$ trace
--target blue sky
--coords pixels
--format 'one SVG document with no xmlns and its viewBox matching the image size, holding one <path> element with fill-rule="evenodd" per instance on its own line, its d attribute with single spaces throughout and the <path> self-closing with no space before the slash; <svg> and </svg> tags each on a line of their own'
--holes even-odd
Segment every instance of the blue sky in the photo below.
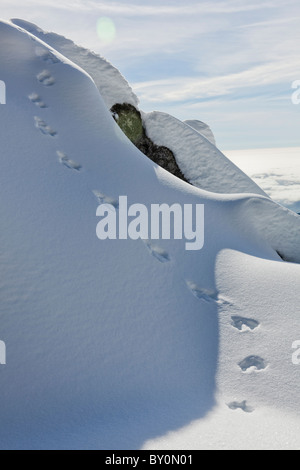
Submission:
<svg viewBox="0 0 300 470">
<path fill-rule="evenodd" d="M 300 0 L 206 0 L 202 1 L 154 0 L 132 1 L 88 0 L 25 0 L 1 0 L 1 18 L 8 19 L 15 16 L 37 23 L 44 29 L 60 33 L 104 56 L 120 70 L 133 87 L 140 99 L 140 107 L 145 111 L 158 110 L 167 112 L 181 119 L 200 119 L 211 125 L 221 150 L 238 149 L 300 146 L 300 107 L 292 104 L 292 83 L 300 78 L 299 46 L 300 42 Z M 102 17 L 110 18 L 115 27 L 116 35 L 110 43 L 97 36 L 97 20 Z"/>
</svg>

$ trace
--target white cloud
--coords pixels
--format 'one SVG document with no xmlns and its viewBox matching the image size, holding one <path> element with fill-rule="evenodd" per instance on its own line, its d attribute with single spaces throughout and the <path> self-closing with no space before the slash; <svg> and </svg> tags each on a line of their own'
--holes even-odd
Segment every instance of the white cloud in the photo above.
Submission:
<svg viewBox="0 0 300 470">
<path fill-rule="evenodd" d="M 267 21 L 264 21 L 255 23 L 245 24 L 237 27 L 240 29 L 253 28 L 263 27 L 261 28 L 268 27 L 272 27 L 285 24 L 294 23 L 299 23 L 300 19 L 300 16 L 295 16 L 297 17 L 279 18 Z"/>
<path fill-rule="evenodd" d="M 294 210 L 300 211 L 300 165 L 299 161 L 300 153 L 300 148 L 262 149 L 226 151 L 226 155 L 261 186 L 275 201 Z"/>
<path fill-rule="evenodd" d="M 108 14 L 115 15 L 138 16 L 146 16 L 175 15 L 182 16 L 198 14 L 228 14 L 240 12 L 246 12 L 264 9 L 273 9 L 282 5 L 281 0 L 268 0 L 252 2 L 251 3 L 245 0 L 209 1 L 193 3 L 185 3 L 173 1 L 173 5 L 166 5 L 161 2 L 151 5 L 126 2 L 126 3 L 107 1 L 83 0 L 62 0 L 59 2 L 52 0 L 26 0 L 26 7 L 35 6 L 39 6 L 40 8 L 51 7 L 59 9 L 83 11 L 101 11 Z M 12 7 L 20 5 L 20 0 L 1 0 L 1 8 L 8 6 Z M 294 3 L 294 0 L 286 0 L 285 4 Z"/>
<path fill-rule="evenodd" d="M 267 64 L 251 68 L 247 70 L 225 76 L 210 77 L 206 79 L 185 77 L 177 77 L 169 79 L 143 82 L 131 84 L 135 91 L 142 99 L 153 102 L 158 102 L 162 101 L 169 102 L 185 101 L 201 99 L 226 95 L 243 88 L 252 88 L 277 84 L 282 82 L 291 83 L 295 77 L 295 71 L 298 64 L 298 57 L 287 61 Z"/>
</svg>

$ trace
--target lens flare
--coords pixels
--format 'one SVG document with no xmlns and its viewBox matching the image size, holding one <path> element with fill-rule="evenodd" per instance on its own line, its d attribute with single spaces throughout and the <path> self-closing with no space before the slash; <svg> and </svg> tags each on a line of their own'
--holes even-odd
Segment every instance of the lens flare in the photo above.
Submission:
<svg viewBox="0 0 300 470">
<path fill-rule="evenodd" d="M 110 18 L 106 17 L 102 17 L 98 19 L 97 24 L 97 33 L 99 38 L 103 43 L 108 44 L 112 43 L 116 36 L 116 28 L 114 23 Z"/>
</svg>

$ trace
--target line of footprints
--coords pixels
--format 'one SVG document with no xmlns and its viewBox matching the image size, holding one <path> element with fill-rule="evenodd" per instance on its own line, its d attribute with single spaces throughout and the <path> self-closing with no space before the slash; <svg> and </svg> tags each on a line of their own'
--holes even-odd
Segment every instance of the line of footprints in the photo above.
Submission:
<svg viewBox="0 0 300 470">
<path fill-rule="evenodd" d="M 44 135 L 53 138 L 58 137 L 58 132 L 49 125 L 44 119 L 39 116 L 34 116 L 34 126 Z M 150 254 L 155 258 L 162 263 L 170 261 L 169 255 L 160 247 L 151 243 L 148 239 L 143 241 Z M 82 166 L 69 158 L 63 151 L 57 149 L 58 162 L 70 170 L 81 171 Z M 43 85 L 45 87 L 51 87 L 55 85 L 55 79 L 51 72 L 47 69 L 43 69 L 37 74 L 36 78 L 39 84 Z M 51 51 L 46 50 L 39 46 L 36 50 L 36 55 L 40 58 L 42 62 L 46 63 L 51 66 L 60 62 Z M 33 104 L 42 111 L 47 109 L 48 105 L 38 93 L 32 92 L 28 97 L 32 104 Z M 105 195 L 96 189 L 93 193 L 99 204 L 107 203 L 112 205 L 118 210 L 118 202 L 108 196 Z"/>
<path fill-rule="evenodd" d="M 54 129 L 42 118 L 38 116 L 34 116 L 34 125 L 43 135 L 48 136 L 53 138 L 57 136 L 58 132 Z M 51 51 L 46 50 L 39 46 L 36 50 L 36 55 L 44 62 L 50 65 L 59 63 L 59 61 Z M 66 154 L 60 150 L 57 150 L 57 155 L 59 163 L 72 170 L 79 171 L 82 169 L 81 165 L 75 162 L 68 158 Z M 44 69 L 36 76 L 38 83 L 46 87 L 52 87 L 55 83 L 55 79 L 49 70 Z M 35 92 L 29 94 L 28 98 L 35 106 L 41 110 L 44 110 L 48 108 L 48 106 L 39 94 Z"/>
<path fill-rule="evenodd" d="M 231 302 L 227 299 L 220 295 L 219 291 L 200 288 L 192 282 L 188 281 L 187 286 L 194 296 L 201 301 L 208 303 L 213 303 L 219 306 L 232 306 Z M 239 368 L 241 369 L 242 373 L 247 373 L 264 370 L 267 368 L 267 364 L 265 360 L 259 356 L 255 355 L 250 355 L 238 363 Z M 252 331 L 256 330 L 261 325 L 257 320 L 240 316 L 231 316 L 231 323 L 232 327 L 241 332 Z M 227 404 L 227 405 L 230 410 L 235 410 L 239 409 L 247 413 L 252 413 L 255 409 L 248 405 L 246 400 L 240 401 L 242 402 L 234 401 Z"/>
<path fill-rule="evenodd" d="M 262 357 L 254 355 L 250 355 L 238 363 L 238 365 L 243 373 L 247 373 L 255 371 L 261 371 L 267 369 L 267 363 Z M 239 316 L 231 316 L 231 323 L 233 327 L 241 332 L 249 331 L 253 331 L 257 329 L 260 325 L 258 321 L 251 318 L 247 318 Z M 247 413 L 252 413 L 254 410 L 254 408 L 248 405 L 246 400 L 239 402 L 235 401 L 227 404 L 229 409 L 234 410 L 240 409 Z"/>
<path fill-rule="evenodd" d="M 214 303 L 217 305 L 230 305 L 229 301 L 221 296 L 217 291 L 203 289 L 192 282 L 187 281 L 187 287 L 196 298 L 206 303 Z M 238 364 L 242 372 L 246 373 L 251 370 L 255 370 L 259 371 L 265 369 L 267 365 L 264 359 L 258 356 L 253 355 L 247 357 Z M 259 322 L 253 319 L 246 318 L 239 316 L 232 316 L 231 318 L 233 327 L 240 331 L 250 330 L 254 330 L 259 327 Z M 154 244 L 149 240 L 143 240 L 145 246 L 150 254 L 157 260 L 162 263 L 171 261 L 169 254 L 159 246 Z M 58 132 L 49 125 L 45 120 L 38 116 L 34 116 L 34 121 L 35 127 L 44 135 L 53 138 L 57 136 Z M 71 170 L 80 171 L 83 167 L 72 160 L 61 150 L 56 151 L 59 163 Z M 45 87 L 51 87 L 55 85 L 55 79 L 48 69 L 43 69 L 36 77 L 38 82 Z M 49 51 L 39 48 L 36 52 L 38 57 L 44 62 L 50 65 L 54 65 L 60 61 Z M 96 190 L 92 192 L 99 204 L 107 203 L 118 209 L 118 202 Z M 38 93 L 34 92 L 27 97 L 35 106 L 41 110 L 45 110 L 49 107 Z M 227 405 L 229 409 L 234 410 L 240 409 L 249 414 L 255 410 L 248 405 L 246 400 L 240 402 L 232 402 Z"/>
</svg>

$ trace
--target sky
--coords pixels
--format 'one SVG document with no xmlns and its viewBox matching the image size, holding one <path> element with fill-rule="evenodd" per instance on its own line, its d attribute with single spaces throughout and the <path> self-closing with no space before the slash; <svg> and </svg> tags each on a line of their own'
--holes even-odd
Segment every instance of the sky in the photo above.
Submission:
<svg viewBox="0 0 300 470">
<path fill-rule="evenodd" d="M 169 113 L 182 120 L 197 119 L 208 123 L 214 132 L 219 147 L 224 150 L 263 148 L 300 147 L 300 105 L 292 103 L 292 84 L 300 79 L 300 4 L 299 0 L 207 0 L 202 1 L 188 0 L 132 0 L 128 1 L 90 0 L 1 0 L 1 19 L 20 18 L 33 22 L 48 31 L 54 31 L 65 36 L 103 56 L 119 69 L 129 82 L 140 99 L 140 108 L 144 111 L 158 110 Z"/>
</svg>

